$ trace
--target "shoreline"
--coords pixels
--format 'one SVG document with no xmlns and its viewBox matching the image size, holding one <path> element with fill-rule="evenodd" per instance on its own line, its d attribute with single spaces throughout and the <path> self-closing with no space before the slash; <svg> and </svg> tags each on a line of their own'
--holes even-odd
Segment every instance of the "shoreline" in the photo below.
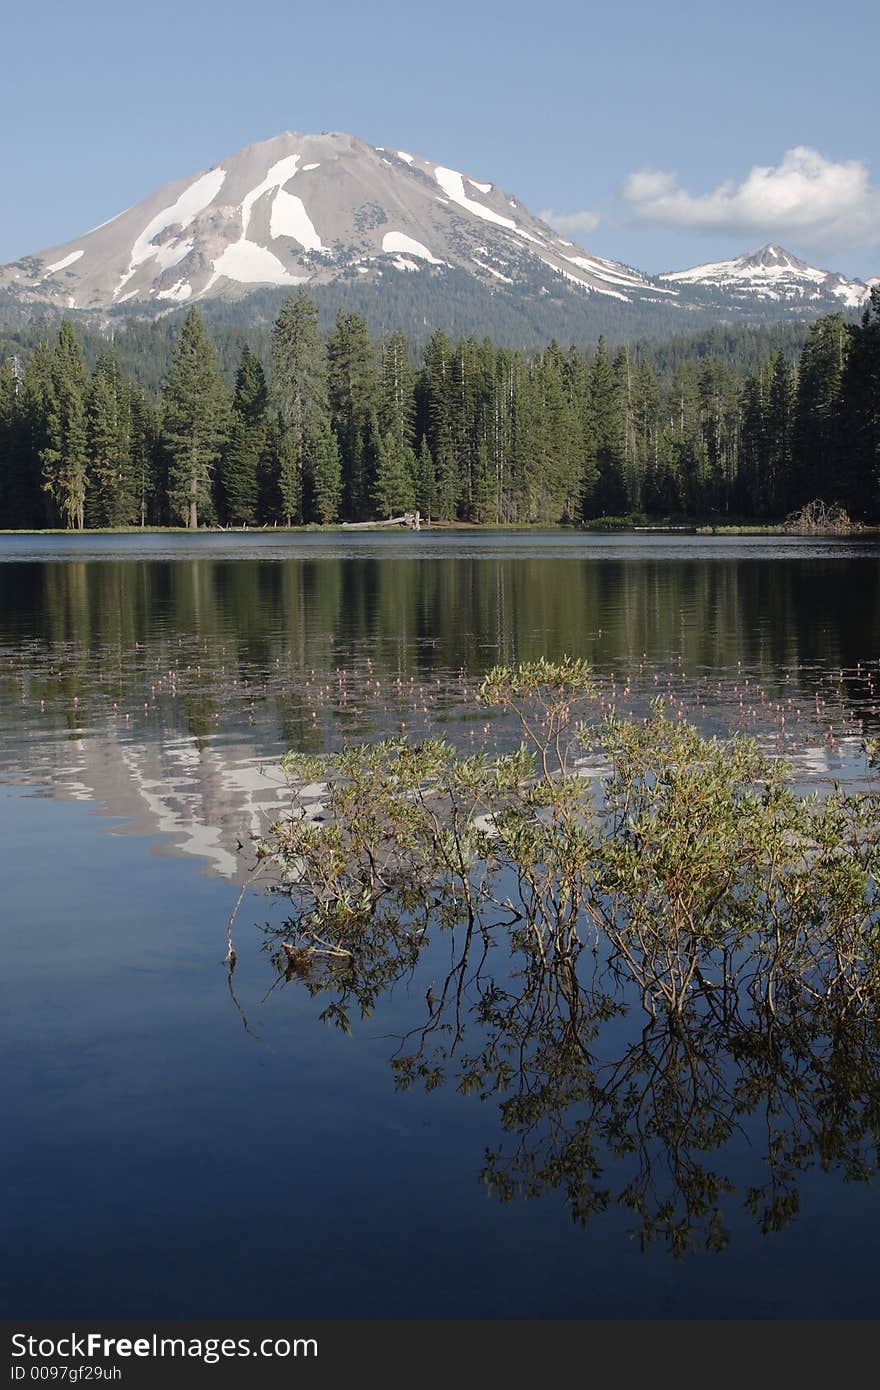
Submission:
<svg viewBox="0 0 880 1390">
<path fill-rule="evenodd" d="M 200 536 L 243 535 L 250 536 L 315 534 L 350 535 L 353 531 L 384 534 L 459 533 L 463 532 L 494 533 L 500 532 L 588 534 L 674 534 L 704 536 L 785 536 L 818 539 L 843 539 L 868 538 L 880 535 L 880 525 L 858 525 L 845 530 L 811 530 L 786 527 L 783 523 L 722 522 L 700 518 L 686 521 L 672 519 L 653 522 L 611 517 L 592 520 L 581 525 L 514 523 L 422 522 L 419 532 L 408 526 L 390 527 L 384 522 L 350 524 L 234 527 L 202 526 L 195 529 L 176 526 L 160 526 L 70 529 L 66 528 L 13 529 L 0 527 L 0 537 L 53 536 L 93 538 L 115 536 L 181 535 Z"/>
</svg>

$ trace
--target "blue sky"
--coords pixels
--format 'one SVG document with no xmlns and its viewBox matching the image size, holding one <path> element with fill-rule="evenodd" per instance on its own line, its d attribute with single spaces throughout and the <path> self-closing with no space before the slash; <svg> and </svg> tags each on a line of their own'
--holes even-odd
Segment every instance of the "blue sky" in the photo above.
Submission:
<svg viewBox="0 0 880 1390">
<path fill-rule="evenodd" d="M 128 8 L 105 0 L 47 1 L 43 5 L 6 4 L 0 37 L 3 51 L 0 261 L 68 240 L 178 177 L 204 169 L 243 145 L 285 130 L 343 130 L 375 143 L 402 147 L 506 187 L 536 213 L 550 212 L 588 248 L 653 272 L 716 259 L 774 240 L 820 264 L 852 274 L 880 274 L 880 120 L 876 83 L 880 6 L 867 0 L 766 0 L 739 4 L 557 1 L 439 0 L 435 3 L 268 0 L 158 0 Z"/>
</svg>

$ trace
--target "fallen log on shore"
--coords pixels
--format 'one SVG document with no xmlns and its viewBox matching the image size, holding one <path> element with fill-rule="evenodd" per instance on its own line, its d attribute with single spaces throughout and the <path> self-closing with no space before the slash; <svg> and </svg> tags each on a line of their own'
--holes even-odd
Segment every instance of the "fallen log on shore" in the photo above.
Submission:
<svg viewBox="0 0 880 1390">
<path fill-rule="evenodd" d="M 375 520 L 356 523 L 348 522 L 342 522 L 343 529 L 374 529 L 380 527 L 396 527 L 405 526 L 417 531 L 421 529 L 421 522 L 420 513 L 417 511 L 413 513 L 406 513 L 400 516 L 383 520 Z"/>
</svg>

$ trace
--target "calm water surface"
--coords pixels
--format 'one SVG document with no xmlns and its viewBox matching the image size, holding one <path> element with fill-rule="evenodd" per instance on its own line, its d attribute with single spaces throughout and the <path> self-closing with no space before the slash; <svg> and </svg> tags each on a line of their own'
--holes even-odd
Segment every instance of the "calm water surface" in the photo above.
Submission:
<svg viewBox="0 0 880 1390">
<path fill-rule="evenodd" d="M 247 872 L 249 843 L 285 802 L 275 761 L 286 748 L 316 751 L 403 727 L 477 747 L 490 731 L 471 699 L 475 682 L 492 663 L 571 653 L 590 660 L 599 680 L 598 710 L 640 713 L 656 694 L 709 730 L 743 729 L 793 760 L 803 783 L 867 780 L 860 741 L 880 727 L 880 552 L 874 543 L 678 536 L 590 537 L 555 533 L 430 536 L 0 537 L 0 837 L 3 866 L 4 1250 L 0 1303 L 15 1316 L 875 1316 L 880 1187 L 851 1179 L 871 1146 L 871 1105 L 879 1106 L 871 1037 L 847 1037 L 849 1099 L 842 1104 L 834 1067 L 800 1054 L 779 1062 L 778 1089 L 799 1102 L 772 1113 L 792 1153 L 768 1178 L 766 1116 L 729 1102 L 729 1080 L 759 1084 L 718 1037 L 697 1039 L 700 1056 L 721 1056 L 719 1088 L 706 1068 L 683 1110 L 688 1153 L 671 1155 L 661 1115 L 682 1089 L 670 1058 L 658 1058 L 667 1089 L 640 1102 L 652 1123 L 615 1159 L 610 1137 L 632 1121 L 608 1094 L 576 1085 L 521 1127 L 503 1107 L 514 1089 L 540 1091 L 557 1017 L 543 1018 L 528 1069 L 479 1094 L 462 1094 L 454 1064 L 441 1086 L 397 1091 L 391 1063 L 400 1036 L 426 1024 L 426 987 L 448 972 L 457 944 L 433 942 L 413 972 L 401 971 L 350 1037 L 318 1018 L 325 1004 L 293 980 L 278 987 L 263 928 L 283 921 L 283 903 L 250 889 L 238 914 L 235 998 L 222 963 L 227 919 Z M 693 1229 L 689 1252 L 675 1260 L 662 1233 L 643 1250 L 639 1218 L 618 1199 L 634 1178 Z M 724 1241 L 713 1239 L 693 1194 L 701 1166 L 724 1178 Z M 766 1235 L 745 1199 L 769 1181 L 800 1205 Z M 635 1024 L 617 1019 L 595 1044 L 606 1076 L 626 1057 Z M 487 1040 L 474 1022 L 464 1046 L 476 1054 Z M 724 1119 L 710 1143 L 703 1122 L 707 1113 Z M 585 1123 L 597 1144 L 586 1159 Z"/>
</svg>

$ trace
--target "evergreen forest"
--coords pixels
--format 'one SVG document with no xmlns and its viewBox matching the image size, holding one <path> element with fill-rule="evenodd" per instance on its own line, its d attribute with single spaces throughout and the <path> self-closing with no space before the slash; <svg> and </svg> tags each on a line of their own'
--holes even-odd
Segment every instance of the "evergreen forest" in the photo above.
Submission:
<svg viewBox="0 0 880 1390">
<path fill-rule="evenodd" d="M 399 332 L 376 337 L 362 314 L 340 309 L 331 332 L 322 331 L 316 306 L 303 292 L 285 299 L 270 330 L 250 335 L 206 324 L 194 308 L 181 320 L 132 330 L 112 340 L 63 320 L 49 338 L 26 335 L 0 343 L 0 528 L 15 529 L 162 526 L 285 526 L 385 519 L 417 508 L 425 519 L 501 525 L 582 524 L 603 516 L 777 521 L 816 498 L 840 505 L 857 521 L 880 521 L 880 288 L 876 290 L 856 323 L 834 313 L 801 330 L 729 329 L 666 344 L 647 343 L 524 350 L 437 331 L 419 346 Z"/>
</svg>

